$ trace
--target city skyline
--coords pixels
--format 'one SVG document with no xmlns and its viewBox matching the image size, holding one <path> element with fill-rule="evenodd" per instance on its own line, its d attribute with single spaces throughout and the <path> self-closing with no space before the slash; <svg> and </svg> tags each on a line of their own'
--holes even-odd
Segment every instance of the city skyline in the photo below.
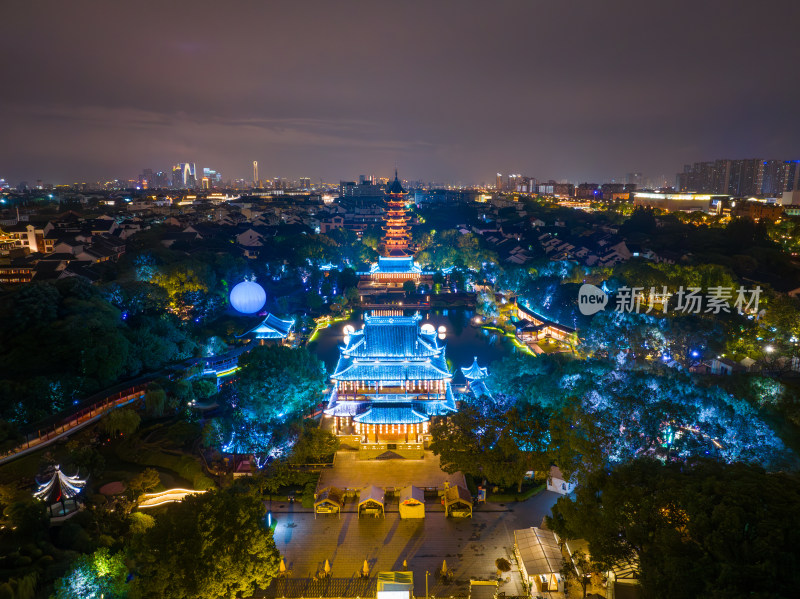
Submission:
<svg viewBox="0 0 800 599">
<path fill-rule="evenodd" d="M 10 92 L 1 100 L 0 127 L 4 134 L 0 163 L 8 180 L 94 181 L 113 176 L 134 176 L 146 167 L 158 170 L 187 160 L 219 170 L 228 179 L 252 179 L 252 160 L 258 160 L 262 174 L 335 181 L 347 173 L 389 173 L 395 164 L 418 179 L 470 183 L 491 182 L 495 170 L 575 182 L 612 180 L 632 171 L 672 182 L 684 164 L 724 157 L 794 157 L 799 126 L 793 101 L 799 85 L 784 74 L 797 50 L 791 26 L 800 9 L 792 2 L 728 3 L 724 12 L 715 6 L 684 2 L 656 7 L 623 2 L 559 7 L 521 3 L 407 3 L 401 6 L 312 3 L 231 8 L 203 2 L 188 5 L 147 3 L 94 10 L 91 3 L 15 5 L 7 11 L 2 60 Z"/>
</svg>

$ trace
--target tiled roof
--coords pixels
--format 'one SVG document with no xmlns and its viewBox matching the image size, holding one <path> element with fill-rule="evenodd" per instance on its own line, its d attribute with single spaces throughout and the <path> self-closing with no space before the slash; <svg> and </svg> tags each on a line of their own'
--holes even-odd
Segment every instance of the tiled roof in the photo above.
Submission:
<svg viewBox="0 0 800 599">
<path fill-rule="evenodd" d="M 397 171 L 394 179 L 386 190 L 386 194 L 405 194 L 406 192 L 399 180 L 397 176 Z"/>
<path fill-rule="evenodd" d="M 350 336 L 347 346 L 342 351 L 343 355 L 359 358 L 363 357 L 376 359 L 385 358 L 420 358 L 429 357 L 444 353 L 444 348 L 439 346 L 435 333 L 422 333 L 419 327 L 420 315 L 408 316 L 366 316 L 364 327 Z"/>
<path fill-rule="evenodd" d="M 488 369 L 485 367 L 480 367 L 477 360 L 477 357 L 474 357 L 474 360 L 471 366 L 467 367 L 462 367 L 461 370 L 463 374 L 468 381 L 473 380 L 477 380 L 485 378 L 488 374 Z"/>
<path fill-rule="evenodd" d="M 389 256 L 380 256 L 376 264 L 374 264 L 370 271 L 372 273 L 420 273 L 421 269 L 414 263 L 412 256 L 401 256 L 397 257 Z"/>
<path fill-rule="evenodd" d="M 261 323 L 249 331 L 238 337 L 243 337 L 252 333 L 255 333 L 256 338 L 260 339 L 281 338 L 286 338 L 294 326 L 294 321 L 290 320 L 282 320 L 269 313 Z"/>
<path fill-rule="evenodd" d="M 354 417 L 354 421 L 366 424 L 413 424 L 425 422 L 428 420 L 427 416 L 419 413 L 413 408 L 411 403 L 407 404 L 399 404 L 372 406 L 364 413 Z"/>
<path fill-rule="evenodd" d="M 418 361 L 358 360 L 353 358 L 341 357 L 337 364 L 336 371 L 331 376 L 331 380 L 352 381 L 377 381 L 401 383 L 405 381 L 436 380 L 446 380 L 452 377 L 448 370 L 443 356 Z"/>
</svg>

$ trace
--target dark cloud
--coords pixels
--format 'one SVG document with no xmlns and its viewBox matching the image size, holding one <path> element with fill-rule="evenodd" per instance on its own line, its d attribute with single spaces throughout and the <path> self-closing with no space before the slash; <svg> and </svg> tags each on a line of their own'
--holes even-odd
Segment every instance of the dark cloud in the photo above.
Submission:
<svg viewBox="0 0 800 599">
<path fill-rule="evenodd" d="M 760 2 L 488 2 L 484 1 L 390 2 L 131 2 L 12 0 L 5 2 L 0 50 L 3 92 L 0 96 L 0 175 L 11 179 L 90 180 L 137 174 L 143 167 L 160 168 L 185 160 L 220 169 L 226 177 L 247 176 L 255 158 L 266 176 L 309 176 L 331 180 L 366 173 L 387 174 L 396 163 L 408 177 L 469 182 L 490 180 L 496 170 L 575 180 L 605 180 L 633 170 L 671 177 L 685 162 L 722 157 L 796 157 L 799 130 L 797 69 L 800 47 L 794 27 L 800 17 L 800 3 L 792 0 Z"/>
</svg>

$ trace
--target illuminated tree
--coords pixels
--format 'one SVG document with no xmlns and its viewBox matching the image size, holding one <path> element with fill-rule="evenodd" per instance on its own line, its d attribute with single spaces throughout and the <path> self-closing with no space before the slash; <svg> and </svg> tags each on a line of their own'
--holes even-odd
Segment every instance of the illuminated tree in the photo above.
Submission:
<svg viewBox="0 0 800 599">
<path fill-rule="evenodd" d="M 124 562 L 123 553 L 110 554 L 108 549 L 103 548 L 90 555 L 82 555 L 74 562 L 65 576 L 57 581 L 55 585 L 55 599 L 111 599 L 123 599 L 128 596 L 129 586 L 126 582 L 128 570 Z"/>
</svg>

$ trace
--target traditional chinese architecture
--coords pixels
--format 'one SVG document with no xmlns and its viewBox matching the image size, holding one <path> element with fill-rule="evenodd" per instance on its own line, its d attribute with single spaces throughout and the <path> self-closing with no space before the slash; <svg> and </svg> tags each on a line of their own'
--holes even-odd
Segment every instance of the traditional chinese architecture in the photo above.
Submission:
<svg viewBox="0 0 800 599">
<path fill-rule="evenodd" d="M 293 320 L 283 320 L 278 318 L 269 312 L 262 322 L 252 329 L 238 336 L 238 338 L 256 341 L 263 346 L 267 341 L 283 342 L 291 338 L 295 324 Z"/>
<path fill-rule="evenodd" d="M 466 380 L 469 388 L 475 397 L 479 397 L 485 395 L 491 399 L 492 396 L 484 381 L 488 376 L 488 368 L 479 366 L 478 361 L 476 356 L 471 366 L 461 368 L 462 373 Z"/>
<path fill-rule="evenodd" d="M 372 295 L 394 291 L 401 292 L 403 284 L 407 281 L 412 281 L 417 285 L 423 283 L 432 284 L 432 273 L 423 271 L 414 261 L 411 243 L 409 220 L 406 205 L 406 193 L 395 172 L 395 177 L 387 189 L 384 213 L 383 239 L 381 244 L 382 254 L 368 272 L 360 272 L 361 280 L 359 288 L 363 295 Z"/>
<path fill-rule="evenodd" d="M 395 257 L 401 257 L 408 256 L 410 237 L 408 222 L 409 218 L 406 207 L 406 192 L 399 180 L 395 169 L 395 178 L 386 190 L 386 196 L 384 235 L 384 255 Z"/>
<path fill-rule="evenodd" d="M 446 415 L 457 410 L 451 387 L 452 375 L 447 367 L 444 347 L 435 329 L 429 324 L 420 327 L 421 315 L 410 316 L 395 315 L 365 316 L 363 328 L 346 337 L 335 371 L 331 377 L 333 387 L 325 414 L 333 418 L 333 430 L 337 435 L 350 438 L 360 449 L 421 450 L 428 439 L 430 417 Z"/>
<path fill-rule="evenodd" d="M 51 519 L 57 519 L 72 515 L 80 508 L 79 496 L 86 485 L 86 479 L 81 479 L 78 475 L 70 476 L 61 471 L 60 466 L 56 464 L 44 479 L 37 479 L 37 488 L 32 495 L 37 499 L 44 501 L 48 508 Z"/>
</svg>

